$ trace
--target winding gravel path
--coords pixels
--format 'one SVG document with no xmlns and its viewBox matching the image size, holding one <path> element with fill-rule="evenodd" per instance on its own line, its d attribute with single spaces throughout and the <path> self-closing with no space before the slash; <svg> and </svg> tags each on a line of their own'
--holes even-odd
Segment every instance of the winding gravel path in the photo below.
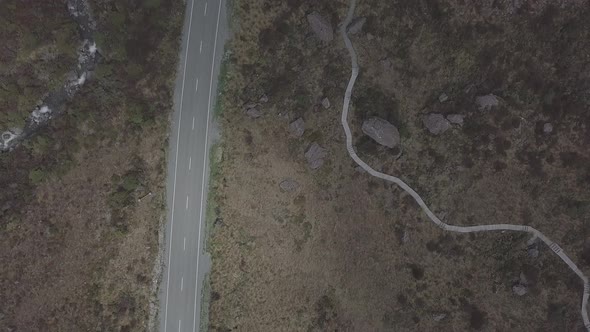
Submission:
<svg viewBox="0 0 590 332">
<path fill-rule="evenodd" d="M 590 285 L 587 277 L 567 255 L 558 244 L 552 241 L 542 233 L 536 229 L 532 227 L 524 225 L 500 224 L 469 226 L 458 226 L 446 224 L 437 217 L 428 207 L 421 197 L 409 186 L 399 178 L 386 174 L 377 171 L 364 162 L 357 154 L 353 148 L 351 131 L 347 121 L 352 91 L 359 72 L 359 68 L 357 60 L 357 55 L 350 39 L 347 34 L 347 27 L 352 21 L 356 5 L 356 0 L 350 0 L 350 3 L 346 19 L 340 24 L 340 32 L 344 40 L 347 49 L 351 58 L 352 73 L 345 94 L 341 119 L 341 123 L 346 135 L 346 148 L 351 158 L 366 171 L 373 176 L 396 184 L 413 197 L 432 222 L 444 230 L 453 232 L 466 233 L 492 231 L 508 231 L 525 232 L 532 235 L 533 239 L 537 238 L 544 242 L 559 258 L 567 264 L 569 268 L 575 272 L 582 281 L 584 285 L 581 308 L 581 312 L 585 328 L 590 332 L 590 321 L 588 317 L 587 305 L 590 294 Z"/>
</svg>

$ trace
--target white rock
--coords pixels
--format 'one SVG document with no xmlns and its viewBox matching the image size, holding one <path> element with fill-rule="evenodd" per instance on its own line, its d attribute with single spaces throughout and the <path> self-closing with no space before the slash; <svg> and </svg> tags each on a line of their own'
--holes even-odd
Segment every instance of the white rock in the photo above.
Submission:
<svg viewBox="0 0 590 332">
<path fill-rule="evenodd" d="M 443 92 L 443 93 L 440 94 L 438 98 L 439 102 L 443 103 L 447 101 L 448 101 L 449 98 L 447 94 Z"/>
<path fill-rule="evenodd" d="M 326 109 L 330 108 L 331 104 L 328 98 L 326 97 L 324 97 L 321 102 L 322 106 Z"/>
</svg>

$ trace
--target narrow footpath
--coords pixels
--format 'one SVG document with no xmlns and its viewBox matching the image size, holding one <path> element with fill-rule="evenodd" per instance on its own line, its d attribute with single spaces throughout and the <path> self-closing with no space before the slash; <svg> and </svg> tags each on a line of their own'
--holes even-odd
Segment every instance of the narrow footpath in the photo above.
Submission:
<svg viewBox="0 0 590 332">
<path fill-rule="evenodd" d="M 412 196 L 433 223 L 445 231 L 464 233 L 495 231 L 505 231 L 526 232 L 533 236 L 532 240 L 539 239 L 545 243 L 561 260 L 567 264 L 570 269 L 574 271 L 582 281 L 584 285 L 581 307 L 581 312 L 585 328 L 590 332 L 590 321 L 588 317 L 587 306 L 588 300 L 590 296 L 590 285 L 587 277 L 567 255 L 561 247 L 535 228 L 524 225 L 499 224 L 468 226 L 458 226 L 446 224 L 437 217 L 428 207 L 419 194 L 399 178 L 386 174 L 377 171 L 364 162 L 357 154 L 353 148 L 351 131 L 347 121 L 352 92 L 357 77 L 359 73 L 359 66 L 357 60 L 357 55 L 350 39 L 347 33 L 347 28 L 352 21 L 356 5 L 356 0 L 350 0 L 347 16 L 340 26 L 340 32 L 350 56 L 352 73 L 345 93 L 342 112 L 341 121 L 346 137 L 346 147 L 349 155 L 355 162 L 367 172 L 373 176 L 395 184 Z"/>
</svg>

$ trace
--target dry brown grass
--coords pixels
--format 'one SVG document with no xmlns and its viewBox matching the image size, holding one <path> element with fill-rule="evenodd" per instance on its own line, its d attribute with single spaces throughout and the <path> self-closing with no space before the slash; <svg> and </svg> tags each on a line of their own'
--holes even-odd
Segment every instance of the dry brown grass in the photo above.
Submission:
<svg viewBox="0 0 590 332">
<path fill-rule="evenodd" d="M 63 115 L 54 119 L 34 137 L 12 152 L 0 155 L 0 183 L 3 190 L 0 196 L 0 266 L 0 330 L 33 331 L 147 331 L 151 304 L 157 297 L 153 282 L 159 235 L 165 207 L 165 164 L 169 115 L 172 108 L 172 84 L 174 80 L 184 5 L 181 1 L 171 1 L 151 9 L 129 2 L 114 4 L 110 1 L 91 1 L 101 34 L 118 38 L 107 38 L 98 48 L 104 57 L 93 74 L 71 103 L 67 104 Z M 139 53 L 120 59 L 110 55 L 127 47 Z M 114 15 L 124 15 L 120 26 L 108 24 Z M 132 67 L 139 72 L 144 80 L 129 76 L 127 70 Z M 119 29 L 128 30 L 134 44 Z M 149 192 L 154 193 L 140 202 L 136 200 Z M 63 4 L 59 8 L 67 13 Z"/>
<path fill-rule="evenodd" d="M 215 187 L 221 214 L 212 232 L 213 255 L 211 321 L 212 330 L 263 331 L 325 330 L 364 331 L 501 330 L 543 331 L 580 329 L 581 282 L 546 248 L 541 248 L 538 259 L 527 256 L 526 237 L 508 233 L 463 235 L 444 234 L 421 215 L 416 204 L 397 188 L 357 172 L 346 152 L 339 121 L 341 104 L 350 64 L 340 39 L 323 46 L 310 34 L 304 15 L 316 9 L 337 24 L 348 5 L 343 1 L 326 3 L 294 1 L 274 5 L 260 0 L 234 4 L 238 22 L 231 48 L 227 86 L 222 97 L 223 160 Z M 482 14 L 451 2 L 396 2 L 360 3 L 357 14 L 369 18 L 364 33 L 353 38 L 360 56 L 361 76 L 355 89 L 351 121 L 358 151 L 372 166 L 402 178 L 423 195 L 437 214 L 453 224 L 509 223 L 533 225 L 559 242 L 585 271 L 589 268 L 586 238 L 590 196 L 588 180 L 587 128 L 578 124 L 588 122 L 584 78 L 576 75 L 585 65 L 576 50 L 588 31 L 582 14 L 571 8 L 555 14 L 551 6 L 510 17 L 505 11 L 485 13 L 488 24 L 481 24 Z M 402 154 L 379 147 L 359 133 L 360 121 L 370 115 L 382 116 L 398 126 L 402 135 Z M 430 112 L 465 114 L 467 123 L 434 138 L 421 125 L 421 115 Z M 303 152 L 314 140 L 330 152 L 325 165 L 315 172 L 306 167 Z M 474 96 L 493 92 L 505 99 L 502 108 L 488 114 L 479 113 L 473 103 Z M 257 100 L 262 93 L 268 93 L 270 101 L 262 106 L 263 118 L 251 120 L 241 111 L 244 103 Z M 300 140 L 288 136 L 288 123 L 301 116 L 306 120 L 306 133 Z M 522 272 L 529 280 L 529 294 L 520 298 L 510 290 Z M 294 193 L 281 192 L 278 185 L 286 177 L 297 179 L 301 187 Z M 541 21 L 552 25 L 571 46 L 537 29 Z M 330 97 L 332 108 L 315 112 L 314 106 L 321 95 Z M 543 135 L 538 127 L 551 121 L 556 129 L 552 135 Z M 436 97 L 443 91 L 451 96 L 451 101 L 440 105 Z M 265 19 L 253 21 L 261 7 L 267 14 Z M 441 313 L 447 314 L 439 323 L 432 316 Z M 392 65 L 383 67 L 383 59 L 390 59 Z"/>
</svg>

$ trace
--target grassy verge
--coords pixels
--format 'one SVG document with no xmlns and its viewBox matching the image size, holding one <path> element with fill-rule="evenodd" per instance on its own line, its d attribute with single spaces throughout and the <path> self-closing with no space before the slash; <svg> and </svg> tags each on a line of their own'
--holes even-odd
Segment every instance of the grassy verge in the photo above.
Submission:
<svg viewBox="0 0 590 332">
<path fill-rule="evenodd" d="M 210 277 L 210 273 L 206 274 L 203 283 L 201 303 L 200 322 L 199 331 L 203 332 L 208 331 L 209 315 L 209 306 L 211 299 L 211 292 Z"/>
<path fill-rule="evenodd" d="M 226 49 L 224 49 L 223 57 L 221 63 L 219 76 L 218 83 L 218 95 L 214 107 L 213 117 L 214 121 L 218 120 L 220 118 L 223 108 L 221 96 L 225 93 L 227 86 L 227 81 L 229 78 L 228 74 L 229 72 L 229 61 L 230 63 L 229 51 Z"/>
<path fill-rule="evenodd" d="M 221 142 L 216 142 L 211 146 L 209 154 L 210 158 L 210 171 L 208 188 L 209 188 L 207 200 L 206 215 L 206 233 L 204 250 L 209 251 L 209 239 L 210 235 L 214 229 L 216 221 L 219 216 L 218 190 L 221 171 L 220 169 L 223 156 L 223 152 Z"/>
</svg>

